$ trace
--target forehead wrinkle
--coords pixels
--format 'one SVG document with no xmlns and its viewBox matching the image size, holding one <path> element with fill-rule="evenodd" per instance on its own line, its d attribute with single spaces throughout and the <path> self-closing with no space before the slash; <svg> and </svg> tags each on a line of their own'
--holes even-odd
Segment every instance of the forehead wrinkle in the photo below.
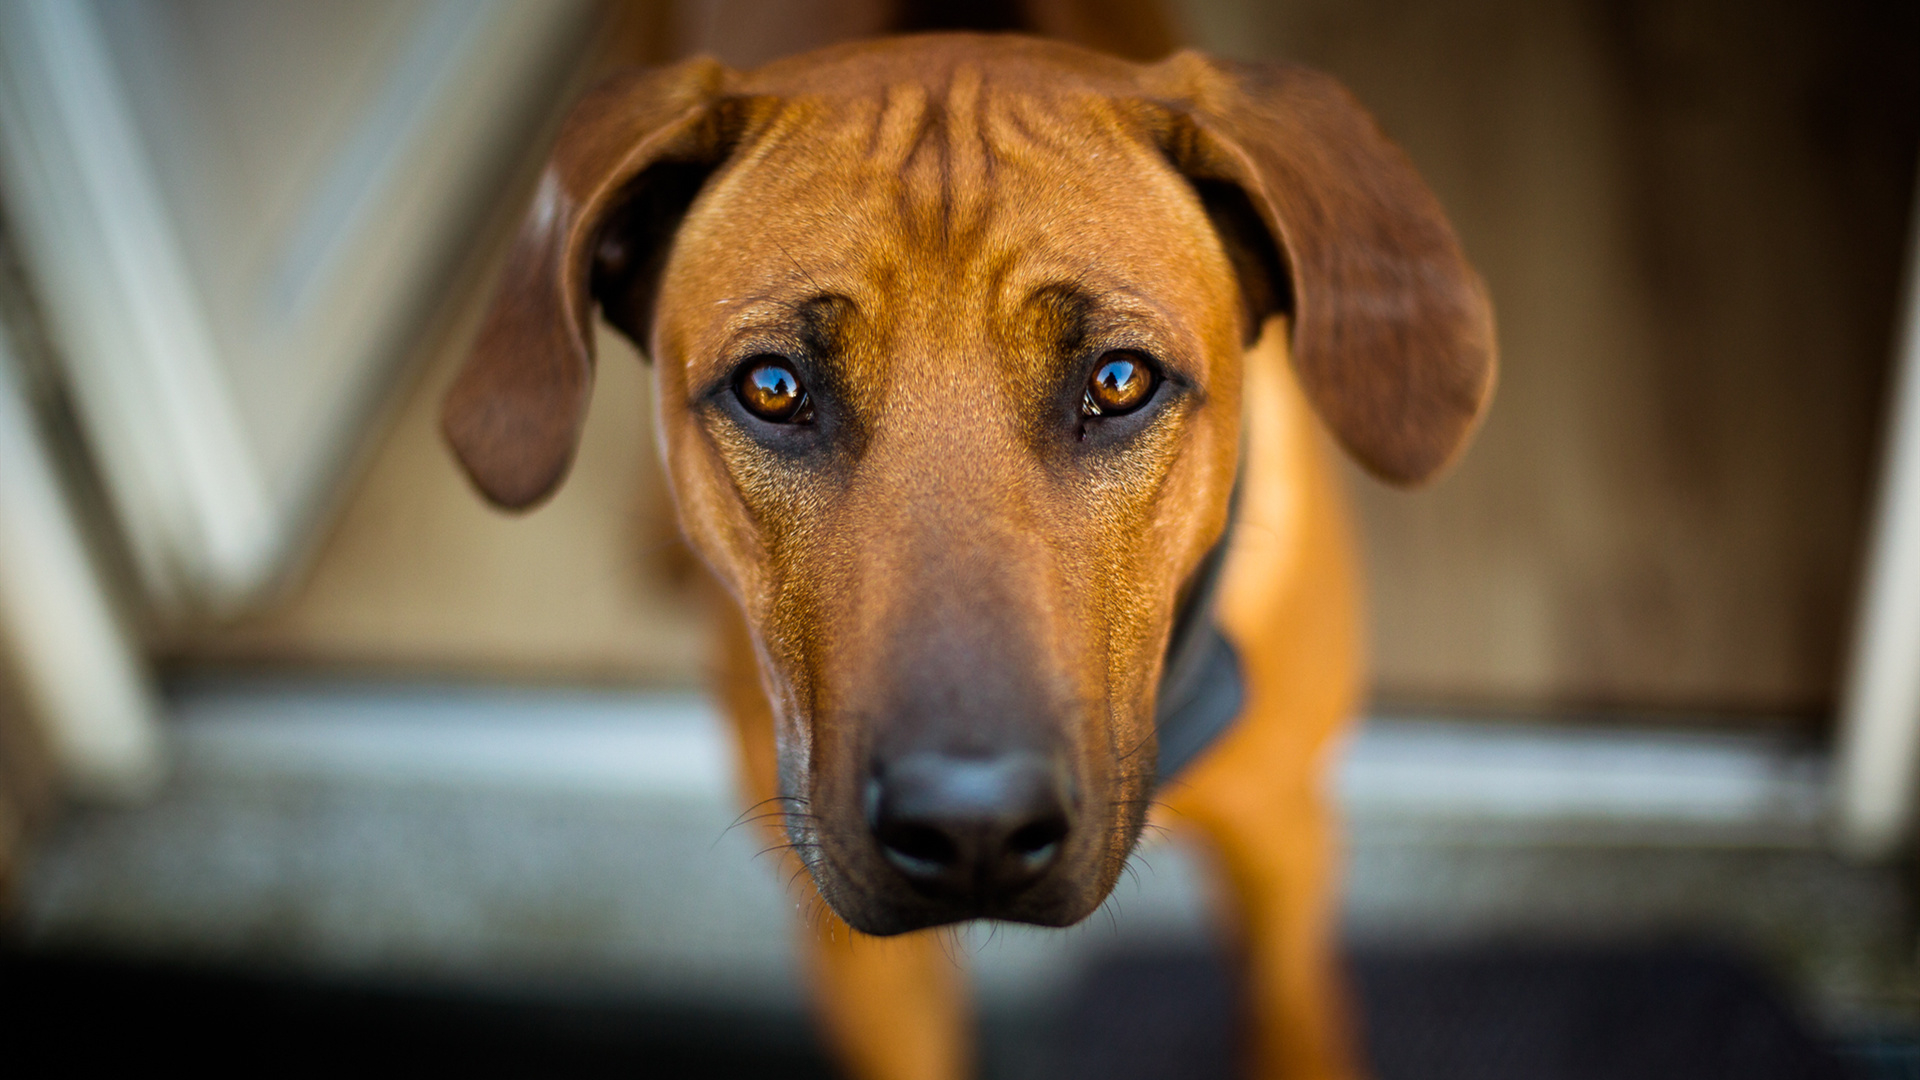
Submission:
<svg viewBox="0 0 1920 1080">
<path fill-rule="evenodd" d="M 929 106 L 926 89 L 918 83 L 895 83 L 887 86 L 881 96 L 878 109 L 873 112 L 870 129 L 864 142 L 864 157 L 868 165 L 882 171 L 896 171 L 918 143 L 928 118 Z"/>
<path fill-rule="evenodd" d="M 873 111 L 863 143 L 866 175 L 888 189 L 902 237 L 921 250 L 974 246 L 986 233 L 991 223 L 998 152 L 989 130 L 996 99 L 979 64 L 959 64 L 948 71 L 939 86 L 919 81 L 892 84 L 882 91 L 879 109 Z"/>
<path fill-rule="evenodd" d="M 992 140 L 1006 158 L 1030 166 L 1035 162 L 1051 162 L 1063 160 L 1094 161 L 1104 155 L 1141 142 L 1109 100 L 1091 95 L 1053 95 L 1015 94 L 1003 96 L 987 121 Z"/>
<path fill-rule="evenodd" d="M 767 122 L 767 135 L 730 174 L 752 173 L 757 180 L 776 179 L 778 215 L 821 236 L 883 236 L 880 246 L 913 248 L 916 264 L 931 256 L 966 258 L 987 243 L 993 220 L 1011 215 L 1022 233 L 1047 233 L 1077 228 L 1061 215 L 1087 199 L 1048 197 L 1062 186 L 1101 191 L 1097 170 L 1062 168 L 1062 164 L 1141 157 L 1144 146 L 1126 154 L 1127 133 L 1112 105 L 1086 97 L 994 92 L 976 68 L 961 67 L 944 88 L 932 89 L 918 81 L 890 84 L 880 95 L 833 102 L 833 110 L 794 103 Z M 841 121 L 829 126 L 822 121 L 837 113 Z M 1072 112 L 1075 123 L 1062 123 L 1064 112 Z M 849 171 L 859 179 L 851 186 L 844 181 Z"/>
<path fill-rule="evenodd" d="M 995 151 L 988 137 L 987 119 L 992 113 L 992 101 L 981 68 L 967 64 L 956 69 L 949 83 L 947 95 L 947 131 L 949 168 L 946 176 L 949 231 L 978 232 L 987 224 L 995 183 Z"/>
</svg>

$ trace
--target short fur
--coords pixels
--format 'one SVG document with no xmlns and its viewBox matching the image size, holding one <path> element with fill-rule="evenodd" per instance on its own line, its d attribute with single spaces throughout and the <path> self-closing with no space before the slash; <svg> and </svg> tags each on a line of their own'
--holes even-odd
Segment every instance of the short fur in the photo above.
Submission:
<svg viewBox="0 0 1920 1080">
<path fill-rule="evenodd" d="M 1355 576 L 1342 503 L 1311 413 L 1368 469 L 1396 483 L 1424 481 L 1457 454 L 1487 403 L 1494 372 L 1491 307 L 1435 200 L 1401 154 L 1332 80 L 1297 67 L 1222 63 L 1190 52 L 1142 66 L 1061 44 L 1011 37 L 932 35 L 836 47 L 738 74 L 705 59 L 617 78 L 582 101 L 562 133 L 473 354 L 445 403 L 446 433 L 481 492 L 505 507 L 537 504 L 565 475 L 590 392 L 592 305 L 642 345 L 658 372 L 659 432 L 683 532 L 731 598 L 720 691 L 739 728 L 753 799 L 784 799 L 783 835 L 836 916 L 810 950 L 829 1032 L 860 1077 L 964 1076 L 966 1032 L 955 976 L 924 935 L 855 944 L 850 930 L 886 936 L 981 916 L 1065 926 L 1091 913 L 1110 892 L 1155 800 L 1153 710 L 1173 615 L 1201 560 L 1234 522 L 1216 618 L 1244 660 L 1248 704 L 1236 727 L 1158 796 L 1168 825 L 1195 828 L 1219 855 L 1245 939 L 1256 1032 L 1251 1061 L 1260 1077 L 1351 1076 L 1355 1064 L 1331 954 L 1335 849 L 1319 778 L 1359 682 Z M 925 745 L 957 751 L 1028 747 L 1066 761 L 1081 813 L 1057 867 L 1019 896 L 985 910 L 923 895 L 887 869 L 860 805 L 867 760 L 888 748 Z M 815 396 L 813 424 L 775 427 L 745 414 L 730 391 L 740 363 L 766 353 L 792 358 Z M 1160 394 L 1137 414 L 1088 424 L 1078 410 L 1092 362 L 1116 348 L 1152 355 L 1166 373 Z"/>
</svg>

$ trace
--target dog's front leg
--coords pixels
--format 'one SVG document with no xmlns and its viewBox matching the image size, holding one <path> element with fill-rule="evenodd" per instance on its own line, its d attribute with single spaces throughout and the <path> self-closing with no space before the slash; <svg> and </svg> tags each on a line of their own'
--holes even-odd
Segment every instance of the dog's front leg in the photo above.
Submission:
<svg viewBox="0 0 1920 1080">
<path fill-rule="evenodd" d="M 806 947 L 817 1012 L 840 1062 L 856 1080 L 961 1080 L 972 1075 L 971 1025 L 968 1021 L 963 972 L 942 947 L 936 931 L 924 931 L 892 938 L 878 938 L 855 933 L 828 911 L 808 935 Z"/>
<path fill-rule="evenodd" d="M 1264 789 L 1208 790 L 1203 800 L 1177 799 L 1179 825 L 1200 825 L 1222 871 L 1240 948 L 1247 997 L 1244 1015 L 1251 1026 L 1250 1075 L 1257 1080 L 1351 1080 L 1364 1074 L 1355 1060 L 1353 1035 L 1337 953 L 1336 844 L 1328 814 L 1307 792 L 1278 798 L 1268 782 Z"/>
<path fill-rule="evenodd" d="M 1340 851 L 1336 817 L 1327 794 L 1334 752 L 1355 708 L 1360 680 L 1358 580 L 1342 493 L 1301 399 L 1275 356 L 1247 366 L 1249 414 L 1266 420 L 1248 432 L 1243 502 L 1217 610 L 1222 628 L 1238 648 L 1245 677 L 1246 709 L 1237 726 L 1160 793 L 1168 826 L 1197 828 L 1216 853 L 1244 953 L 1253 1072 L 1259 1080 L 1346 1080 L 1363 1074 L 1338 955 Z"/>
<path fill-rule="evenodd" d="M 972 1075 L 972 1033 L 962 968 L 943 948 L 935 930 L 886 939 L 855 933 L 820 901 L 791 851 L 783 861 L 783 872 L 797 892 L 804 890 L 801 953 L 813 994 L 813 1006 L 836 1058 L 854 1080 L 961 1080 Z M 776 846 L 786 844 L 785 814 L 805 811 L 775 799 L 777 788 L 773 724 L 744 624 L 724 601 L 713 606 L 721 613 L 718 693 L 736 728 L 745 792 Z"/>
</svg>

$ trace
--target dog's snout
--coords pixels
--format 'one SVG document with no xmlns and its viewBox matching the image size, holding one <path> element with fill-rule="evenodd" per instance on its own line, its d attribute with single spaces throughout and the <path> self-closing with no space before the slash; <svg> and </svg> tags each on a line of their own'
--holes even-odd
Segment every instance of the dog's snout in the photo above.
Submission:
<svg viewBox="0 0 1920 1080">
<path fill-rule="evenodd" d="M 887 861 L 919 888 L 989 909 L 1040 878 L 1057 861 L 1072 826 L 1072 811 L 1060 767 L 1042 755 L 1020 751 L 989 758 L 966 758 L 933 753 L 914 753 L 876 768 L 867 793 L 869 824 Z"/>
</svg>

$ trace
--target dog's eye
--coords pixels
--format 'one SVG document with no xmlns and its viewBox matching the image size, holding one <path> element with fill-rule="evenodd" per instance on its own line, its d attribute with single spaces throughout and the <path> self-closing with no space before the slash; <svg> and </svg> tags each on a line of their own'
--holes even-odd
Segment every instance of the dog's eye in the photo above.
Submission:
<svg viewBox="0 0 1920 1080">
<path fill-rule="evenodd" d="M 772 423 L 802 423 L 810 419 L 812 410 L 809 396 L 794 370 L 786 360 L 780 357 L 768 355 L 754 358 L 744 365 L 735 387 L 737 397 L 745 408 L 755 416 Z"/>
<path fill-rule="evenodd" d="M 1090 379 L 1084 395 L 1082 411 L 1086 416 L 1118 416 L 1137 410 L 1151 397 L 1156 380 L 1153 369 L 1142 355 L 1126 351 L 1113 351 L 1102 356 Z"/>
</svg>

